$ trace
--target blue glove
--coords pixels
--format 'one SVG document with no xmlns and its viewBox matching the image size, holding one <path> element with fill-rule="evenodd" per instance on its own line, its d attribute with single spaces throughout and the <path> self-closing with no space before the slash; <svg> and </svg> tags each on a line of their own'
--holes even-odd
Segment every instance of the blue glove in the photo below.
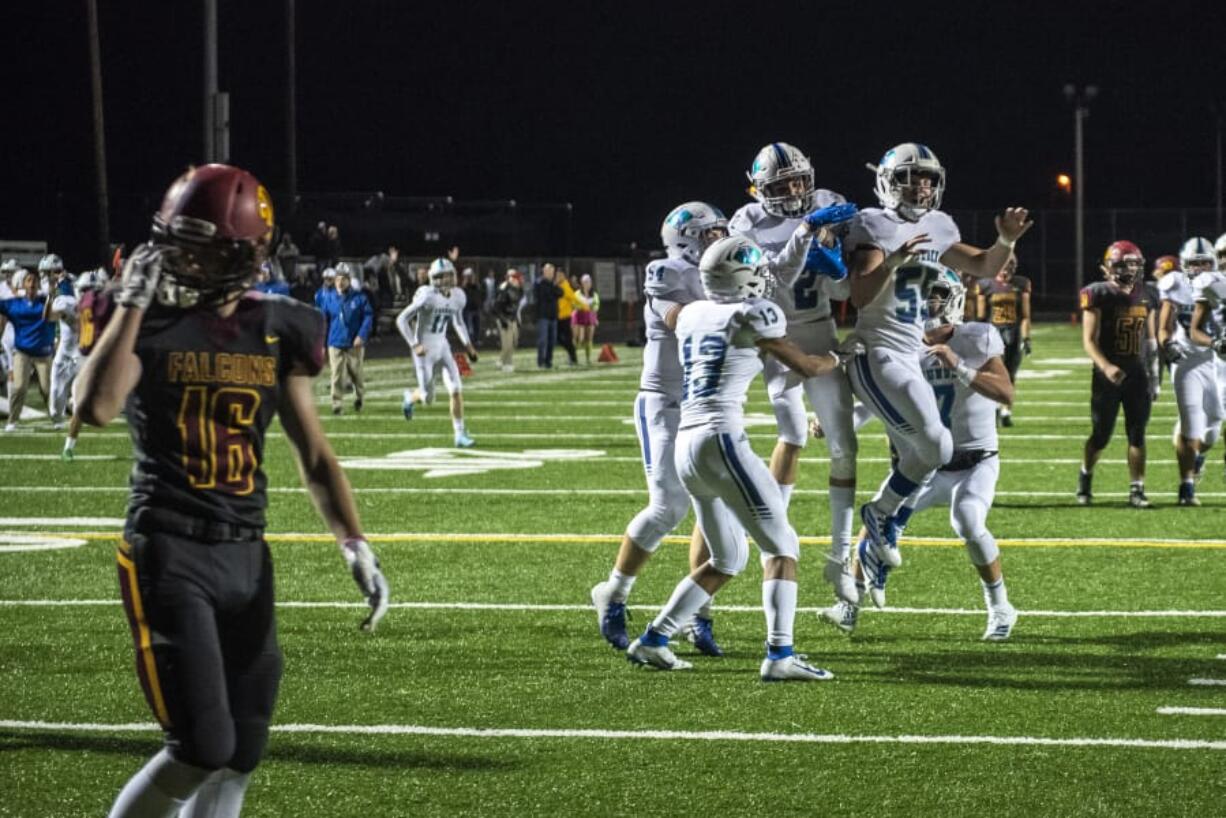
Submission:
<svg viewBox="0 0 1226 818">
<path fill-rule="evenodd" d="M 826 247 L 816 240 L 812 240 L 805 260 L 804 271 L 830 277 L 834 281 L 841 281 L 849 274 L 843 261 L 842 254 L 841 241 L 836 240 L 834 247 Z"/>
<path fill-rule="evenodd" d="M 809 227 L 815 230 L 822 227 L 840 223 L 850 220 L 859 211 L 854 203 L 844 203 L 829 206 L 816 210 L 803 218 Z"/>
</svg>

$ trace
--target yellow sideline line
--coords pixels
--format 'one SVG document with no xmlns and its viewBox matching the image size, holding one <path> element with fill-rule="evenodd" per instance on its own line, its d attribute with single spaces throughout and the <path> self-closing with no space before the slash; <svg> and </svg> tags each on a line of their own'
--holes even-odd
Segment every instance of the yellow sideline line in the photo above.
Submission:
<svg viewBox="0 0 1226 818">
<path fill-rule="evenodd" d="M 428 533 L 407 533 L 369 534 L 366 538 L 371 542 L 412 542 L 479 543 L 515 542 L 617 543 L 620 537 L 612 535 L 568 534 Z M 1148 540 L 1115 540 L 1108 538 L 1065 539 L 1057 538 L 1012 539 L 1002 538 L 997 540 L 998 545 L 1014 548 L 1136 548 L 1185 550 L 1192 549 L 1226 550 L 1226 540 L 1174 541 Z M 122 535 L 118 532 L 84 532 L 76 531 L 56 532 L 30 531 L 40 536 L 109 541 L 117 541 Z M 335 542 L 335 537 L 325 534 L 301 534 L 269 533 L 264 538 L 270 542 Z M 962 547 L 963 541 L 951 538 L 933 538 L 911 539 L 903 538 L 903 545 L 908 548 L 919 547 Z M 798 540 L 805 545 L 820 545 L 829 543 L 828 537 L 802 536 Z M 689 543 L 689 536 L 670 535 L 663 540 L 670 543 Z"/>
</svg>

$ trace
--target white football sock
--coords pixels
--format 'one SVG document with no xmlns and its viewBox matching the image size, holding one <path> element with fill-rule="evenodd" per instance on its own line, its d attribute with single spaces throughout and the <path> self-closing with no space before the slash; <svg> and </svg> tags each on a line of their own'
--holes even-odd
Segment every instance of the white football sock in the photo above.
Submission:
<svg viewBox="0 0 1226 818">
<path fill-rule="evenodd" d="M 625 603 L 625 602 L 636 580 L 636 576 L 624 574 L 615 568 L 611 572 L 607 581 L 610 592 L 610 598 L 612 602 Z"/>
<path fill-rule="evenodd" d="M 794 484 L 778 484 L 783 500 L 784 508 L 788 508 L 790 504 L 790 498 L 794 488 Z"/>
<path fill-rule="evenodd" d="M 179 818 L 239 818 L 250 775 L 227 769 L 214 772 L 187 802 L 179 814 Z"/>
<path fill-rule="evenodd" d="M 981 579 L 986 604 L 990 608 L 997 609 L 1010 606 L 1005 582 L 1002 575 L 995 583 L 989 583 Z"/>
<path fill-rule="evenodd" d="M 676 587 L 669 601 L 651 625 L 652 630 L 664 636 L 672 636 L 691 620 L 699 609 L 710 600 L 711 596 L 687 575 Z"/>
<path fill-rule="evenodd" d="M 714 598 L 712 595 L 696 612 L 696 616 L 708 620 L 712 619 L 711 610 L 711 604 Z"/>
<path fill-rule="evenodd" d="M 768 634 L 767 643 L 771 646 L 787 646 L 793 644 L 793 628 L 797 602 L 797 583 L 793 580 L 776 579 L 763 581 L 762 595 Z"/>
<path fill-rule="evenodd" d="M 829 503 L 832 517 L 831 530 L 831 555 L 839 562 L 846 560 L 850 551 L 855 503 L 855 488 L 846 486 L 831 486 L 829 488 Z"/>
<path fill-rule="evenodd" d="M 66 437 L 64 447 L 64 451 L 74 450 L 76 445 L 77 439 L 73 437 Z"/>
<path fill-rule="evenodd" d="M 210 774 L 210 771 L 182 763 L 173 759 L 167 750 L 163 749 L 127 782 L 117 797 L 107 818 L 174 818 L 184 803 Z"/>
<path fill-rule="evenodd" d="M 465 424 L 463 419 L 457 419 L 453 418 L 452 421 L 453 429 L 456 435 L 461 434 L 465 432 Z"/>
</svg>

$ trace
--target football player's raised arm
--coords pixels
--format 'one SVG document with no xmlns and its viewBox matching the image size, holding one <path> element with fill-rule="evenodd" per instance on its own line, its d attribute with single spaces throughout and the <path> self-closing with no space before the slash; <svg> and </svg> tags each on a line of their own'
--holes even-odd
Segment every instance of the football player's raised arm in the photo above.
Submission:
<svg viewBox="0 0 1226 818">
<path fill-rule="evenodd" d="M 349 482 L 326 437 L 315 407 L 311 375 L 291 373 L 283 382 L 278 407 L 281 422 L 292 448 L 302 481 L 324 522 L 339 540 L 363 537 L 356 505 Z"/>
<path fill-rule="evenodd" d="M 996 276 L 1007 263 L 1014 250 L 1015 243 L 1034 223 L 1028 219 L 1028 211 L 1024 208 L 1006 208 L 1004 214 L 996 217 L 996 224 L 998 235 L 996 242 L 988 249 L 977 248 L 959 241 L 949 247 L 941 257 L 941 262 L 956 270 L 970 274 L 977 278 L 991 278 Z"/>
<path fill-rule="evenodd" d="M 837 354 L 833 352 L 820 355 L 805 354 L 800 348 L 784 337 L 779 338 L 759 338 L 756 343 L 760 350 L 775 357 L 795 372 L 806 378 L 827 374 L 840 366 L 841 360 Z"/>
<path fill-rule="evenodd" d="M 1211 312 L 1208 302 L 1199 300 L 1195 303 L 1190 325 L 1190 336 L 1192 341 L 1201 346 L 1208 347 L 1213 345 L 1213 339 L 1206 329 L 1206 325 Z M 1164 310 L 1169 302 L 1163 302 Z"/>
<path fill-rule="evenodd" d="M 126 306 L 119 306 L 92 350 L 84 367 L 78 376 L 75 389 L 78 413 L 85 423 L 95 426 L 105 426 L 120 412 L 129 394 L 139 381 L 142 369 L 141 363 L 134 349 L 145 310 Z"/>
</svg>

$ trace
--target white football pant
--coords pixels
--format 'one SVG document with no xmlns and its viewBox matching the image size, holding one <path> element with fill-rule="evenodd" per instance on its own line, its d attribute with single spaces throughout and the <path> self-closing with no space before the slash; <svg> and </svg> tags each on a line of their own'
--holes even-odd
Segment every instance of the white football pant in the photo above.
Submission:
<svg viewBox="0 0 1226 818">
<path fill-rule="evenodd" d="M 425 354 L 420 356 L 414 354 L 413 359 L 418 385 L 423 401 L 428 404 L 433 403 L 435 396 L 435 379 L 441 367 L 445 387 L 449 395 L 459 394 L 462 390 L 461 377 L 449 345 L 444 339 L 442 343 L 426 343 Z"/>
<path fill-rule="evenodd" d="M 1218 429 L 1223 421 L 1223 409 L 1216 361 L 1211 358 L 1202 360 L 1190 365 L 1185 361 L 1174 364 L 1172 368 L 1172 383 L 1179 414 L 1180 435 L 1190 440 L 1205 440 L 1207 431 Z"/>
<path fill-rule="evenodd" d="M 675 456 L 676 470 L 692 500 L 698 522 L 710 550 L 712 568 L 733 577 L 745 568 L 748 554 L 745 532 L 752 536 L 763 554 L 799 559 L 799 540 L 787 517 L 787 509 L 778 486 L 767 467 L 751 448 L 744 432 L 715 432 L 704 428 L 679 431 L 677 438 Z"/>
<path fill-rule="evenodd" d="M 992 563 L 1000 554 L 995 539 L 986 526 L 986 520 L 992 505 L 1000 468 L 999 455 L 985 458 L 970 469 L 959 471 L 938 471 L 919 489 L 916 498 L 907 502 L 908 506 L 914 505 L 914 514 L 936 505 L 949 505 L 951 526 L 957 535 L 963 539 L 971 562 L 978 567 Z"/>
<path fill-rule="evenodd" d="M 640 449 L 650 502 L 629 523 L 626 532 L 636 546 L 648 552 L 654 552 L 662 539 L 681 522 L 689 508 L 689 496 L 677 473 L 674 458 L 675 444 L 680 417 L 680 409 L 677 402 L 660 393 L 643 391 L 637 394 L 634 405 L 634 424 L 640 445 Z"/>
<path fill-rule="evenodd" d="M 60 419 L 65 415 L 74 380 L 81 367 L 81 356 L 77 353 L 62 353 L 58 351 L 53 360 L 50 378 L 49 414 L 53 421 Z"/>
</svg>

